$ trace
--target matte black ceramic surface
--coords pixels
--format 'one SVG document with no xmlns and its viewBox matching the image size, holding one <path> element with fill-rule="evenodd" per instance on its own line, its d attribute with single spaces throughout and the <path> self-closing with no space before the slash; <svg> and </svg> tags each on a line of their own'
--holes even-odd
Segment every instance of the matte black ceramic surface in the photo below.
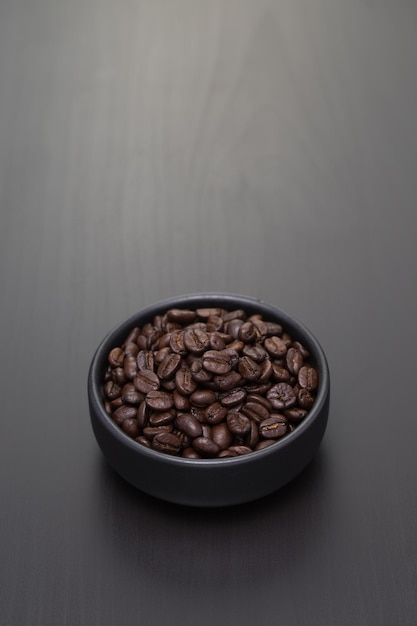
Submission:
<svg viewBox="0 0 417 626">
<path fill-rule="evenodd" d="M 273 306 L 249 297 L 231 294 L 195 294 L 175 298 L 151 305 L 134 315 L 111 331 L 100 344 L 94 357 L 89 371 L 88 390 L 91 420 L 95 436 L 103 453 L 112 467 L 125 479 L 139 489 L 158 498 L 180 504 L 204 507 L 226 506 L 250 501 L 266 495 L 278 489 L 290 481 L 306 467 L 313 457 L 323 437 L 328 419 L 330 385 L 327 361 L 320 344 L 303 324 Z M 272 446 L 250 454 L 227 459 L 185 459 L 156 452 L 138 444 L 122 432 L 104 410 L 102 390 L 103 378 L 110 350 L 123 342 L 132 328 L 143 324 L 170 308 L 197 308 L 216 305 L 231 310 L 242 308 L 249 314 L 260 313 L 268 320 L 280 322 L 293 338 L 302 342 L 310 352 L 312 362 L 318 368 L 320 384 L 315 404 L 305 419 L 296 430 Z"/>
</svg>

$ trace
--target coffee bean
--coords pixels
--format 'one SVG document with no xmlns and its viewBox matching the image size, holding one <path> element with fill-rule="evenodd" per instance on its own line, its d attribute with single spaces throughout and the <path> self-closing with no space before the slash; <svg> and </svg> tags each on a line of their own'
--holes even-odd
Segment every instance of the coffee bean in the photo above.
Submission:
<svg viewBox="0 0 417 626">
<path fill-rule="evenodd" d="M 203 367 L 206 371 L 211 372 L 218 375 L 223 374 L 230 372 L 232 366 L 231 363 L 231 356 L 225 351 L 221 351 L 209 350 L 204 353 L 202 359 L 202 363 Z"/>
<path fill-rule="evenodd" d="M 216 401 L 216 396 L 215 392 L 208 389 L 197 390 L 190 395 L 190 403 L 198 407 L 205 407 L 211 404 Z"/>
<path fill-rule="evenodd" d="M 186 447 L 182 452 L 182 456 L 183 458 L 194 459 L 200 459 L 201 457 L 202 456 L 195 451 L 192 447 Z"/>
<path fill-rule="evenodd" d="M 157 374 L 160 379 L 165 381 L 170 379 L 174 377 L 181 364 L 181 355 L 176 353 L 171 353 L 166 355 L 162 362 L 159 365 L 157 369 Z"/>
<path fill-rule="evenodd" d="M 226 418 L 228 410 L 219 402 L 215 401 L 208 406 L 205 410 L 206 421 L 210 424 L 218 424 Z"/>
<path fill-rule="evenodd" d="M 126 356 L 131 356 L 136 357 L 139 351 L 139 349 L 136 343 L 128 342 L 124 347 L 124 352 Z"/>
<path fill-rule="evenodd" d="M 267 393 L 267 398 L 270 402 L 273 408 L 278 409 L 287 409 L 295 405 L 297 401 L 297 398 L 292 387 L 287 383 L 278 383 L 271 388 Z"/>
<path fill-rule="evenodd" d="M 298 405 L 302 408 L 307 410 L 311 409 L 314 403 L 314 397 L 310 392 L 308 389 L 303 389 L 303 388 L 298 392 L 297 401 Z"/>
<path fill-rule="evenodd" d="M 142 370 L 146 369 L 154 371 L 155 357 L 154 353 L 148 350 L 140 350 L 136 357 L 136 361 L 138 369 Z"/>
<path fill-rule="evenodd" d="M 157 375 L 151 370 L 144 369 L 139 371 L 133 381 L 135 388 L 140 392 L 146 394 L 150 392 L 159 389 L 160 385 L 160 381 Z"/>
<path fill-rule="evenodd" d="M 279 358 L 285 355 L 287 351 L 287 347 L 284 341 L 279 337 L 274 335 L 265 339 L 264 345 L 269 354 L 273 357 Z"/>
<path fill-rule="evenodd" d="M 242 349 L 244 355 L 250 357 L 254 362 L 260 363 L 266 359 L 268 355 L 267 351 L 260 344 L 248 345 L 245 344 Z"/>
<path fill-rule="evenodd" d="M 240 374 L 245 380 L 254 381 L 258 379 L 260 375 L 261 371 L 260 366 L 253 360 L 249 356 L 244 356 L 239 360 L 238 369 Z"/>
<path fill-rule="evenodd" d="M 210 342 L 210 338 L 208 333 L 199 329 L 191 328 L 184 331 L 184 344 L 187 350 L 193 354 L 200 355 L 209 348 Z"/>
<path fill-rule="evenodd" d="M 240 325 L 238 332 L 238 337 L 242 342 L 247 343 L 251 343 L 255 341 L 257 337 L 257 333 L 256 328 L 252 322 L 247 321 Z"/>
<path fill-rule="evenodd" d="M 176 371 L 175 377 L 175 381 L 177 390 L 183 395 L 187 396 L 194 392 L 197 388 L 197 383 L 194 379 L 192 375 L 192 371 L 188 368 L 183 368 Z M 202 370 L 202 364 L 201 367 Z"/>
<path fill-rule="evenodd" d="M 229 412 L 226 419 L 228 428 L 233 435 L 242 436 L 246 434 L 250 431 L 251 426 L 250 421 L 244 414 L 237 412 Z"/>
<path fill-rule="evenodd" d="M 305 388 L 309 391 L 316 389 L 318 384 L 318 377 L 316 369 L 310 366 L 304 366 L 299 369 L 298 375 L 298 381 L 301 388 Z"/>
<path fill-rule="evenodd" d="M 255 401 L 248 401 L 244 403 L 241 409 L 241 412 L 248 417 L 254 419 L 259 422 L 268 418 L 271 412 L 264 406 L 260 403 Z"/>
<path fill-rule="evenodd" d="M 293 374 L 297 376 L 300 369 L 303 365 L 304 360 L 302 355 L 300 351 L 295 348 L 289 348 L 286 357 L 287 366 L 289 371 Z"/>
<path fill-rule="evenodd" d="M 226 343 L 224 339 L 219 332 L 211 332 L 209 336 L 209 341 L 210 349 L 217 351 L 221 351 L 225 349 L 226 345 Z"/>
<path fill-rule="evenodd" d="M 206 384 L 212 380 L 212 374 L 208 370 L 204 368 L 202 360 L 199 359 L 192 362 L 190 369 L 192 377 L 197 383 Z"/>
<path fill-rule="evenodd" d="M 170 334 L 170 346 L 172 351 L 176 353 L 184 356 L 187 352 L 184 342 L 184 330 L 176 330 Z"/>
<path fill-rule="evenodd" d="M 121 425 L 122 422 L 127 419 L 136 418 L 137 410 L 135 407 L 127 405 L 122 405 L 113 412 L 112 418 L 117 424 Z"/>
<path fill-rule="evenodd" d="M 156 435 L 162 433 L 162 432 L 167 433 L 172 433 L 173 428 L 171 423 L 167 425 L 163 425 L 155 427 L 149 426 L 145 427 L 143 430 L 143 434 L 148 440 L 152 441 L 155 436 Z"/>
<path fill-rule="evenodd" d="M 260 423 L 259 428 L 259 432 L 262 437 L 266 439 L 277 438 L 281 437 L 287 433 L 287 421 L 285 416 L 277 414 L 272 414 L 269 418 Z"/>
<path fill-rule="evenodd" d="M 109 354 L 108 361 L 111 367 L 122 367 L 123 365 L 124 358 L 125 356 L 123 350 L 119 347 L 114 347 Z"/>
<path fill-rule="evenodd" d="M 175 407 L 178 411 L 182 411 L 186 412 L 190 410 L 191 406 L 190 400 L 189 400 L 187 396 L 182 395 L 177 389 L 174 389 L 172 393 L 173 401 Z"/>
<path fill-rule="evenodd" d="M 169 320 L 177 323 L 182 325 L 192 323 L 197 317 L 197 313 L 194 311 L 186 309 L 175 309 L 175 308 L 167 311 L 166 315 Z"/>
<path fill-rule="evenodd" d="M 123 370 L 125 375 L 128 380 L 132 380 L 134 379 L 136 375 L 138 370 L 137 365 L 136 358 L 132 356 L 127 356 L 124 358 L 123 365 Z"/>
<path fill-rule="evenodd" d="M 202 436 L 202 427 L 199 421 L 190 413 L 185 413 L 180 415 L 176 417 L 175 423 L 178 429 L 186 434 L 191 438 L 199 437 Z"/>
<path fill-rule="evenodd" d="M 218 423 L 213 426 L 212 431 L 212 438 L 214 442 L 218 445 L 221 450 L 227 449 L 232 443 L 233 438 L 231 433 L 225 423 Z"/>
<path fill-rule="evenodd" d="M 242 388 L 237 387 L 229 392 L 220 396 L 220 402 L 224 407 L 229 408 L 241 403 L 245 400 L 246 396 L 246 391 Z"/>
<path fill-rule="evenodd" d="M 179 437 L 171 433 L 159 432 L 153 437 L 152 442 L 152 447 L 156 450 L 163 453 L 175 455 L 178 454 L 181 449 L 181 441 Z"/>
<path fill-rule="evenodd" d="M 153 409 L 159 411 L 164 411 L 173 407 L 173 403 L 172 394 L 164 391 L 156 390 L 151 390 L 146 397 L 146 403 Z"/>
<path fill-rule="evenodd" d="M 122 387 L 127 381 L 124 371 L 122 367 L 118 367 L 112 370 L 112 380 L 120 386 Z"/>
<path fill-rule="evenodd" d="M 215 376 L 213 380 L 215 387 L 220 391 L 228 391 L 233 389 L 237 387 L 242 383 L 243 379 L 239 372 L 232 371 L 227 374 Z"/>
<path fill-rule="evenodd" d="M 123 387 L 121 391 L 121 396 L 124 403 L 135 405 L 139 405 L 144 399 L 144 395 L 138 391 L 136 389 L 133 383 L 128 383 Z"/>
<path fill-rule="evenodd" d="M 249 446 L 241 445 L 233 445 L 228 448 L 229 452 L 234 452 L 239 456 L 252 452 L 252 450 Z"/>
<path fill-rule="evenodd" d="M 164 411 L 156 411 L 150 415 L 149 420 L 149 424 L 153 427 L 157 427 L 165 425 L 172 423 L 176 415 L 176 410 L 171 409 Z"/>
<path fill-rule="evenodd" d="M 120 425 L 121 429 L 130 437 L 134 439 L 140 435 L 140 429 L 137 420 L 134 418 L 127 418 L 129 419 L 124 419 Z"/>
<path fill-rule="evenodd" d="M 217 444 L 211 439 L 203 436 L 193 439 L 192 443 L 192 447 L 199 453 L 204 457 L 214 457 L 218 455 L 221 450 Z"/>
<path fill-rule="evenodd" d="M 104 390 L 106 397 L 110 399 L 114 399 L 120 396 L 121 394 L 121 389 L 119 385 L 111 380 L 110 380 L 104 385 Z"/>
<path fill-rule="evenodd" d="M 306 416 L 308 413 L 308 411 L 304 409 L 297 407 L 292 407 L 292 408 L 284 410 L 283 413 L 287 418 L 293 422 L 299 422 L 303 420 Z"/>
</svg>

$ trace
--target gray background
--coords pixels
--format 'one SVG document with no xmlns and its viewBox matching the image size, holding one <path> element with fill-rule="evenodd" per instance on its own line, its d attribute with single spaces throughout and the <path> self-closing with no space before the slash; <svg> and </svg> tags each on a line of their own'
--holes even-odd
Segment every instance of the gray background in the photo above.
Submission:
<svg viewBox="0 0 417 626">
<path fill-rule="evenodd" d="M 7 626 L 277 624 L 292 625 L 412 625 L 416 622 L 417 512 L 416 410 L 415 406 L 416 314 L 417 5 L 410 0 L 80 0 L 2 0 L 0 4 L 0 174 L 1 412 L 0 623 Z M 91 432 L 86 397 L 86 372 L 97 344 L 111 327 L 146 304 L 192 291 L 231 291 L 261 298 L 298 317 L 316 334 L 327 354 L 333 382 L 329 426 L 316 460 L 290 485 L 260 502 L 224 510 L 192 510 L 161 503 L 132 489 L 106 465 Z"/>
</svg>

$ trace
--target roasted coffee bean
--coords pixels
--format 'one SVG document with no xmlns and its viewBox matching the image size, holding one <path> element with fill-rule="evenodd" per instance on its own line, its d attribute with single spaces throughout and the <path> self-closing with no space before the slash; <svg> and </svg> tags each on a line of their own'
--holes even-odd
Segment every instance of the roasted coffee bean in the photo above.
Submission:
<svg viewBox="0 0 417 626">
<path fill-rule="evenodd" d="M 166 315 L 169 320 L 177 323 L 181 325 L 185 324 L 189 324 L 193 322 L 197 318 L 197 314 L 195 311 L 186 309 L 180 309 L 174 308 L 167 311 Z"/>
<path fill-rule="evenodd" d="M 136 356 L 136 360 L 137 366 L 139 370 L 154 370 L 155 358 L 154 353 L 148 350 L 140 350 Z"/>
<path fill-rule="evenodd" d="M 186 349 L 193 354 L 200 355 L 204 352 L 209 348 L 210 342 L 209 334 L 206 332 L 197 328 L 192 328 L 184 331 L 183 339 Z"/>
<path fill-rule="evenodd" d="M 172 423 L 176 415 L 176 410 L 170 409 L 166 411 L 156 411 L 152 413 L 149 418 L 149 424 L 153 427 L 157 427 L 165 425 Z"/>
<path fill-rule="evenodd" d="M 182 451 L 182 455 L 180 455 L 184 458 L 193 459 L 200 459 L 201 457 L 202 456 L 195 451 L 192 447 L 187 447 Z"/>
<path fill-rule="evenodd" d="M 256 328 L 252 322 L 247 321 L 240 325 L 238 332 L 238 337 L 244 344 L 251 343 L 255 341 L 257 337 L 257 333 Z"/>
<path fill-rule="evenodd" d="M 230 431 L 233 435 L 242 436 L 246 434 L 250 431 L 251 427 L 250 420 L 243 414 L 239 412 L 229 412 L 226 419 L 227 425 Z"/>
<path fill-rule="evenodd" d="M 265 407 L 261 403 L 250 401 L 245 402 L 240 411 L 249 418 L 253 419 L 258 422 L 262 421 L 268 418 L 271 412 Z"/>
<path fill-rule="evenodd" d="M 175 390 L 176 386 L 176 384 L 175 379 L 171 379 L 169 380 L 161 381 L 161 388 L 172 392 Z"/>
<path fill-rule="evenodd" d="M 138 371 L 137 365 L 136 358 L 132 356 L 126 356 L 124 359 L 123 366 L 123 370 L 125 375 L 128 380 L 133 380 L 135 377 Z"/>
<path fill-rule="evenodd" d="M 279 337 L 274 335 L 265 339 L 264 344 L 265 348 L 272 357 L 279 358 L 283 356 L 287 353 L 287 347 L 284 341 Z"/>
<path fill-rule="evenodd" d="M 304 361 L 308 360 L 310 356 L 309 352 L 303 344 L 298 341 L 295 341 L 291 343 L 291 347 L 295 348 L 302 354 Z"/>
<path fill-rule="evenodd" d="M 235 318 L 228 321 L 224 324 L 225 333 L 226 332 L 231 335 L 234 339 L 239 339 L 239 330 L 243 323 L 244 323 L 242 319 L 236 318 Z"/>
<path fill-rule="evenodd" d="M 179 437 L 171 433 L 160 432 L 155 435 L 152 440 L 152 447 L 156 450 L 168 454 L 177 455 L 182 448 L 181 441 Z"/>
<path fill-rule="evenodd" d="M 175 353 L 182 355 L 187 354 L 187 349 L 184 343 L 184 330 L 176 330 L 170 334 L 170 344 L 171 350 Z"/>
<path fill-rule="evenodd" d="M 243 356 L 239 361 L 238 368 L 239 372 L 244 379 L 248 381 L 255 381 L 259 378 L 261 373 L 261 369 L 259 365 L 253 360 L 247 356 Z"/>
<path fill-rule="evenodd" d="M 196 391 L 190 395 L 190 401 L 192 405 L 199 407 L 205 407 L 211 404 L 216 401 L 216 394 L 214 391 L 207 389 L 196 390 Z"/>
<path fill-rule="evenodd" d="M 217 444 L 211 439 L 207 437 L 198 437 L 192 440 L 192 447 L 200 454 L 204 457 L 214 457 L 218 455 L 221 450 Z"/>
<path fill-rule="evenodd" d="M 225 449 L 227 450 L 221 450 L 221 452 L 217 455 L 219 459 L 220 458 L 230 458 L 238 456 L 237 452 L 229 449 Z"/>
<path fill-rule="evenodd" d="M 125 343 L 122 345 L 126 345 L 130 343 L 134 343 L 136 344 L 138 336 L 139 336 L 140 332 L 140 331 L 139 327 L 134 327 L 130 332 L 126 339 Z"/>
<path fill-rule="evenodd" d="M 257 444 L 259 441 L 259 432 L 258 423 L 253 420 L 250 420 L 250 424 L 251 428 L 246 436 L 245 443 L 250 449 L 254 449 Z"/>
<path fill-rule="evenodd" d="M 228 312 L 223 312 L 222 317 L 224 322 L 227 322 L 231 320 L 238 319 L 244 321 L 247 319 L 247 315 L 245 311 L 242 309 L 238 309 Z"/>
<path fill-rule="evenodd" d="M 234 452 L 239 456 L 252 452 L 252 450 L 250 447 L 243 445 L 233 445 L 228 448 L 229 452 Z"/>
<path fill-rule="evenodd" d="M 268 355 L 267 351 L 260 344 L 248 345 L 245 344 L 242 349 L 243 354 L 251 358 L 254 362 L 260 363 L 266 359 Z"/>
<path fill-rule="evenodd" d="M 124 348 L 124 352 L 126 356 L 131 356 L 136 357 L 139 351 L 139 349 L 136 343 L 130 342 L 126 344 Z"/>
<path fill-rule="evenodd" d="M 270 446 L 276 443 L 276 440 L 272 439 L 266 439 L 259 441 L 259 442 L 255 447 L 255 451 L 261 450 Z"/>
<path fill-rule="evenodd" d="M 172 393 L 173 400 L 175 408 L 179 411 L 183 411 L 186 412 L 190 410 L 191 406 L 191 405 L 190 401 L 188 397 L 183 395 L 176 389 L 174 389 Z"/>
<path fill-rule="evenodd" d="M 287 383 L 278 383 L 271 388 L 267 393 L 267 398 L 270 402 L 273 408 L 278 409 L 287 409 L 295 405 L 297 401 L 297 398 L 292 387 Z"/>
<path fill-rule="evenodd" d="M 119 385 L 111 380 L 110 380 L 104 385 L 104 390 L 106 397 L 110 399 L 114 399 L 120 396 L 121 394 L 121 389 Z"/>
<path fill-rule="evenodd" d="M 242 388 L 238 387 L 220 396 L 220 402 L 224 407 L 229 408 L 241 404 L 245 400 L 246 396 L 246 391 Z"/>
<path fill-rule="evenodd" d="M 282 327 L 280 324 L 273 322 L 266 322 L 267 330 L 266 334 L 269 336 L 281 336 L 283 331 Z"/>
<path fill-rule="evenodd" d="M 316 369 L 310 366 L 304 366 L 299 369 L 298 375 L 298 381 L 301 388 L 305 388 L 309 391 L 316 390 L 318 383 L 318 377 Z"/>
<path fill-rule="evenodd" d="M 151 448 L 151 443 L 147 438 L 142 435 L 136 438 L 135 439 L 136 442 L 148 448 Z"/>
<path fill-rule="evenodd" d="M 297 407 L 292 407 L 292 408 L 284 410 L 283 413 L 287 418 L 293 422 L 299 422 L 303 420 L 309 412 L 305 409 L 304 409 Z"/>
<path fill-rule="evenodd" d="M 206 384 L 212 380 L 212 374 L 208 370 L 203 367 L 203 363 L 201 359 L 193 361 L 190 367 L 191 375 L 192 377 L 197 383 Z"/>
<path fill-rule="evenodd" d="M 246 398 L 246 402 L 248 403 L 250 402 L 254 402 L 263 406 L 270 412 L 272 411 L 272 406 L 268 399 L 264 396 L 259 394 L 253 393 L 248 393 Z"/>
<path fill-rule="evenodd" d="M 111 367 L 122 367 L 123 365 L 125 355 L 123 351 L 120 347 L 115 347 L 115 348 L 111 350 L 110 355 L 109 353 L 108 361 Z"/>
<path fill-rule="evenodd" d="M 143 435 L 149 440 L 153 440 L 154 436 L 163 432 L 166 433 L 172 433 L 173 428 L 171 423 L 167 425 L 163 425 L 156 427 L 148 426 L 143 429 Z"/>
<path fill-rule="evenodd" d="M 158 347 L 158 349 L 154 354 L 154 359 L 155 365 L 158 365 L 163 362 L 166 357 L 171 354 L 171 350 L 169 345 L 161 347 Z M 138 368 L 141 369 L 155 369 L 152 367 L 148 368 Z M 162 341 L 162 339 L 167 336 L 165 334 L 161 339 Z"/>
<path fill-rule="evenodd" d="M 298 405 L 302 408 L 307 410 L 311 409 L 314 403 L 314 397 L 308 389 L 306 389 L 302 388 L 298 393 L 297 400 Z"/>
<path fill-rule="evenodd" d="M 120 396 L 114 399 L 109 402 L 110 406 L 112 412 L 124 405 L 123 398 Z"/>
<path fill-rule="evenodd" d="M 287 432 L 287 420 L 284 415 L 276 414 L 272 414 L 269 418 L 260 423 L 259 428 L 259 432 L 262 437 L 266 439 L 277 438 L 284 436 Z"/>
<path fill-rule="evenodd" d="M 226 345 L 226 343 L 224 339 L 219 332 L 211 332 L 209 336 L 209 341 L 210 349 L 217 351 L 221 351 L 225 349 Z"/>
<path fill-rule="evenodd" d="M 117 424 L 121 425 L 122 422 L 127 419 L 136 418 L 137 410 L 135 407 L 127 405 L 122 405 L 113 412 L 112 418 Z"/>
<path fill-rule="evenodd" d="M 197 388 L 197 382 L 194 380 L 191 369 L 182 367 L 176 372 L 175 377 L 175 381 L 177 390 L 183 395 L 187 396 L 194 392 Z M 202 364 L 201 367 L 202 370 Z"/>
<path fill-rule="evenodd" d="M 148 425 L 151 412 L 151 409 L 147 404 L 145 400 L 140 403 L 140 404 L 137 410 L 137 415 L 136 415 L 138 423 L 141 429 L 143 429 Z"/>
<path fill-rule="evenodd" d="M 227 423 L 219 423 L 212 426 L 211 436 L 214 442 L 218 445 L 221 450 L 227 449 L 232 443 L 233 437 L 226 424 Z"/>
<path fill-rule="evenodd" d="M 202 436 L 209 439 L 212 439 L 212 426 L 208 424 L 203 422 L 201 425 L 202 427 Z"/>
<path fill-rule="evenodd" d="M 164 411 L 169 409 L 173 407 L 173 403 L 172 394 L 165 391 L 156 390 L 152 390 L 147 394 L 146 399 L 147 404 L 153 409 L 159 411 Z"/>
<path fill-rule="evenodd" d="M 228 391 L 233 389 L 237 387 L 242 383 L 243 379 L 239 372 L 232 371 L 227 374 L 216 376 L 215 375 L 213 381 L 216 388 L 220 391 Z"/>
<path fill-rule="evenodd" d="M 146 394 L 152 391 L 159 389 L 160 385 L 160 381 L 157 375 L 152 370 L 144 369 L 139 371 L 133 381 L 135 388 L 140 392 Z"/>
<path fill-rule="evenodd" d="M 215 401 L 208 406 L 205 410 L 206 421 L 211 425 L 215 424 L 219 424 L 221 422 L 226 418 L 228 410 L 219 402 Z"/>
<path fill-rule="evenodd" d="M 134 439 L 140 435 L 140 429 L 138 423 L 138 421 L 134 418 L 129 418 L 123 420 L 120 425 L 121 429 L 130 437 Z"/>
<path fill-rule="evenodd" d="M 135 405 L 139 405 L 144 399 L 144 395 L 138 391 L 136 389 L 133 383 L 128 383 L 122 388 L 121 395 L 122 399 L 124 403 Z"/>
<path fill-rule="evenodd" d="M 213 315 L 221 317 L 223 312 L 223 309 L 216 307 L 208 307 L 204 308 L 199 308 L 195 311 L 200 319 L 206 320 Z"/>
<path fill-rule="evenodd" d="M 176 353 L 169 353 L 159 365 L 157 369 L 157 374 L 160 379 L 165 381 L 170 379 L 174 377 L 181 364 L 181 355 Z"/>
<path fill-rule="evenodd" d="M 260 375 L 258 379 L 259 384 L 260 383 L 267 383 L 271 378 L 273 374 L 273 366 L 270 360 L 266 359 L 260 363 Z"/>
<path fill-rule="evenodd" d="M 225 351 L 207 350 L 204 354 L 202 358 L 202 364 L 204 369 L 209 372 L 216 374 L 216 375 L 228 373 L 231 369 L 232 366 L 231 361 L 231 356 Z"/>
<path fill-rule="evenodd" d="M 210 316 L 207 320 L 206 325 L 206 329 L 209 333 L 221 330 L 223 326 L 223 319 L 219 316 Z"/>
<path fill-rule="evenodd" d="M 287 366 L 289 371 L 296 376 L 297 376 L 300 369 L 303 365 L 304 360 L 300 351 L 294 348 L 289 348 L 286 357 Z"/>
<path fill-rule="evenodd" d="M 176 417 L 175 422 L 176 427 L 190 437 L 191 439 L 202 436 L 202 427 L 199 421 L 190 413 L 185 413 Z"/>
<path fill-rule="evenodd" d="M 291 375 L 289 371 L 285 367 L 281 366 L 274 362 L 272 362 L 272 376 L 273 380 L 281 382 L 289 382 Z"/>
</svg>

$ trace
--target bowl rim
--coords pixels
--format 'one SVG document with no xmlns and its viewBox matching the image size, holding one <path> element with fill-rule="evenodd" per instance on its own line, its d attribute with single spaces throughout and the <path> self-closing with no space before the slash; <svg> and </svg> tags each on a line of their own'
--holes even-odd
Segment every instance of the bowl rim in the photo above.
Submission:
<svg viewBox="0 0 417 626">
<path fill-rule="evenodd" d="M 164 299 L 145 306 L 114 326 L 102 339 L 96 349 L 88 371 L 88 396 L 90 407 L 90 415 L 92 420 L 92 407 L 95 414 L 94 417 L 117 439 L 120 444 L 127 447 L 134 453 L 154 461 L 173 467 L 186 467 L 195 468 L 220 467 L 245 465 L 278 453 L 296 442 L 319 416 L 327 401 L 330 391 L 330 379 L 328 361 L 321 345 L 313 333 L 296 317 L 261 299 L 243 294 L 224 292 L 194 292 Z M 245 310 L 245 303 L 253 307 L 260 306 L 263 310 L 259 311 L 264 317 L 268 311 L 272 317 L 278 318 L 285 330 L 287 325 L 296 329 L 297 334 L 307 338 L 309 349 L 320 372 L 320 383 L 314 405 L 305 418 L 294 431 L 266 448 L 235 457 L 190 459 L 162 453 L 142 445 L 132 439 L 115 424 L 104 408 L 102 392 L 97 381 L 102 373 L 102 365 L 110 350 L 117 345 L 116 336 L 122 334 L 137 325 L 138 318 L 151 319 L 165 310 L 187 306 L 203 299 L 213 304 L 220 299 L 223 303 L 215 305 L 224 308 L 227 302 Z M 203 308 L 202 304 L 194 307 Z"/>
</svg>

